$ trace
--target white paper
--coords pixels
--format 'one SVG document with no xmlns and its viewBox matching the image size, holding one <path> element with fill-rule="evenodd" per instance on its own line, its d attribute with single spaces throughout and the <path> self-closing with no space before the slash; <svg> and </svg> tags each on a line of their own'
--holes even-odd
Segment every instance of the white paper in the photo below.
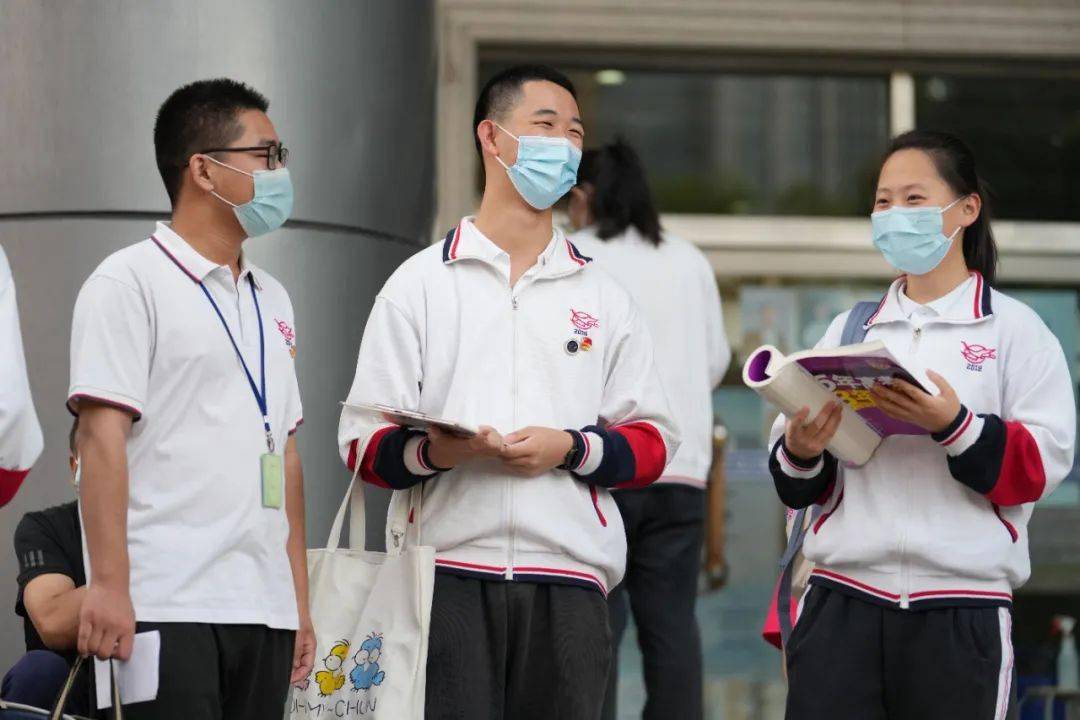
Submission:
<svg viewBox="0 0 1080 720">
<path fill-rule="evenodd" d="M 114 661 L 116 675 L 121 701 L 125 705 L 148 701 L 156 699 L 159 685 L 160 635 L 158 630 L 134 635 L 133 653 L 128 661 Z M 111 707 L 111 693 L 109 673 L 109 661 L 94 660 L 94 666 L 97 706 L 99 710 Z"/>
</svg>

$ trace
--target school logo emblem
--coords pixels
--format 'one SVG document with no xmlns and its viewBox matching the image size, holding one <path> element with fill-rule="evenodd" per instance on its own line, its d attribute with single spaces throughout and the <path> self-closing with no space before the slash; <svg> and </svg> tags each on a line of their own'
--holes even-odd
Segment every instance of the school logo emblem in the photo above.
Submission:
<svg viewBox="0 0 1080 720">
<path fill-rule="evenodd" d="M 991 348 L 978 344 L 971 344 L 961 341 L 962 348 L 961 355 L 967 363 L 967 369 L 976 372 L 981 372 L 984 361 L 996 359 L 996 349 Z"/>
<path fill-rule="evenodd" d="M 277 326 L 285 341 L 287 347 L 289 348 L 291 356 L 295 359 L 297 353 L 297 349 L 295 343 L 295 334 L 292 328 L 284 321 L 275 319 Z"/>
<path fill-rule="evenodd" d="M 574 327 L 582 331 L 587 331 L 600 325 L 599 320 L 586 312 L 571 309 L 571 321 Z"/>
</svg>

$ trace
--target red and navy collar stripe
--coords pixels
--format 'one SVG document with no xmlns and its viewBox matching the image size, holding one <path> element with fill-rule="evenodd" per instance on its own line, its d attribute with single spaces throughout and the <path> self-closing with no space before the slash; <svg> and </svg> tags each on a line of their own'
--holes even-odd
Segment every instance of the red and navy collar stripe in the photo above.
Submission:
<svg viewBox="0 0 1080 720">
<path fill-rule="evenodd" d="M 202 281 L 197 277 L 186 267 L 182 263 L 173 253 L 168 250 L 162 242 L 152 235 L 151 239 L 170 260 L 195 283 L 199 283 Z"/>
<path fill-rule="evenodd" d="M 868 328 L 874 324 L 884 308 L 890 294 L 887 292 L 880 301 L 875 311 L 867 321 L 865 327 Z"/>
<path fill-rule="evenodd" d="M 990 286 L 985 280 L 982 274 L 976 271 L 971 271 L 971 276 L 975 278 L 975 286 L 972 303 L 972 319 L 980 320 L 993 314 L 992 305 L 992 290 Z M 893 291 L 891 287 L 879 303 L 877 308 L 864 327 L 868 328 L 875 324 L 888 302 Z M 905 278 L 902 276 L 899 281 L 903 282 Z M 897 291 L 903 288 L 903 284 Z"/>
<path fill-rule="evenodd" d="M 461 223 L 450 230 L 444 238 L 442 252 L 442 258 L 444 263 L 448 263 L 459 259 L 459 249 L 463 228 Z M 583 255 L 574 244 L 567 239 L 564 239 L 568 255 L 571 260 L 579 266 L 583 266 L 590 262 L 592 262 L 593 258 Z"/>
<path fill-rule="evenodd" d="M 565 241 L 571 259 L 580 266 L 583 266 L 592 261 L 591 257 L 584 256 L 572 242 L 568 238 Z"/>
<path fill-rule="evenodd" d="M 444 264 L 458 259 L 458 251 L 462 228 L 462 224 L 460 223 L 450 230 L 444 239 L 442 256 Z"/>
<path fill-rule="evenodd" d="M 991 293 L 991 289 L 988 283 L 986 283 L 981 273 L 976 271 L 972 273 L 976 279 L 976 286 L 973 303 L 973 314 L 975 319 L 981 319 L 992 314 Z"/>
</svg>

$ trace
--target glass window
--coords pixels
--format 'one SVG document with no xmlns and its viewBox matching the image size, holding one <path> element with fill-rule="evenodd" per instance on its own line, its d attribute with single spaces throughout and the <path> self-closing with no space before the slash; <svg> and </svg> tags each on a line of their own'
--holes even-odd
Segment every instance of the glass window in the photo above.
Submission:
<svg viewBox="0 0 1080 720">
<path fill-rule="evenodd" d="M 1013 219 L 1080 221 L 1080 84 L 1076 78 L 1006 77 L 984 77 L 942 74 L 925 74 L 917 77 L 916 118 L 918 127 L 953 132 L 968 142 L 978 159 L 980 173 L 993 187 L 994 213 L 999 217 Z"/>
<path fill-rule="evenodd" d="M 577 86 L 588 146 L 596 146 L 622 135 L 640 151 L 661 212 L 682 213 L 799 215 L 866 215 L 871 205 L 870 189 L 882 151 L 888 140 L 888 76 L 863 76 L 687 72 L 683 71 L 599 70 L 562 66 Z M 482 82 L 499 70 L 505 63 L 483 63 L 479 69 Z"/>
</svg>

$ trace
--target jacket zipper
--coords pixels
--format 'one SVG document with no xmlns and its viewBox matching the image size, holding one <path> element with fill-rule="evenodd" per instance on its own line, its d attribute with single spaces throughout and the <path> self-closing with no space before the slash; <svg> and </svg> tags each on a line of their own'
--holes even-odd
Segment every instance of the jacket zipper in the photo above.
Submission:
<svg viewBox="0 0 1080 720">
<path fill-rule="evenodd" d="M 517 360 L 516 353 L 518 300 L 514 293 L 514 288 L 510 287 L 512 327 L 511 366 L 512 388 L 511 396 L 512 400 L 512 424 L 516 429 L 517 417 Z M 505 572 L 505 580 L 513 580 L 514 554 L 515 539 L 514 534 L 514 513 L 512 481 L 508 478 L 506 482 L 508 530 L 507 566 Z"/>
<path fill-rule="evenodd" d="M 899 555 L 901 587 L 899 605 L 901 609 L 910 609 L 910 582 L 908 564 L 906 555 L 907 535 L 907 526 L 904 524 L 901 536 Z M 912 335 L 912 342 L 909 353 L 912 358 L 916 359 L 922 334 L 922 327 L 914 327 Z M 905 498 L 905 517 L 911 517 L 911 482 L 908 478 L 904 484 Z"/>
</svg>

